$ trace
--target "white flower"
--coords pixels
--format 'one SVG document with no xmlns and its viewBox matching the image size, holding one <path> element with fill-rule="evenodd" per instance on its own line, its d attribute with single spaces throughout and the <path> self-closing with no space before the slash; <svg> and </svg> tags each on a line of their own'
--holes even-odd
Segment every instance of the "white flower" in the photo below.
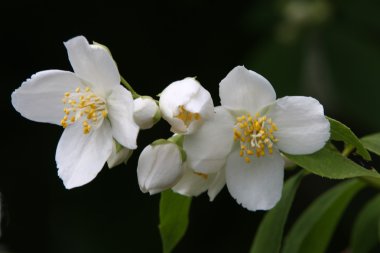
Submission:
<svg viewBox="0 0 380 253">
<path fill-rule="evenodd" d="M 237 66 L 220 82 L 220 96 L 222 106 L 216 108 L 215 116 L 206 121 L 194 134 L 185 136 L 184 143 L 184 148 L 187 154 L 187 162 L 196 172 L 208 174 L 214 173 L 224 168 L 226 172 L 226 184 L 231 195 L 248 210 L 266 210 L 271 208 L 277 203 L 281 196 L 284 172 L 284 160 L 280 154 L 280 151 L 291 154 L 309 154 L 321 149 L 329 138 L 329 123 L 324 114 L 322 105 L 315 98 L 298 96 L 281 98 L 277 100 L 274 89 L 266 79 L 260 75 L 241 66 Z"/>
<path fill-rule="evenodd" d="M 183 195 L 191 197 L 193 196 L 197 196 L 206 191 L 207 191 L 210 201 L 213 201 L 216 196 L 221 190 L 225 184 L 225 171 L 222 169 L 215 173 L 207 174 L 196 172 L 190 168 L 189 168 L 187 163 L 185 161 L 184 165 L 185 171 L 182 177 L 172 189 L 173 191 Z"/>
<path fill-rule="evenodd" d="M 134 119 L 141 129 L 148 129 L 150 128 L 161 119 L 161 114 L 158 106 L 155 100 L 154 100 L 150 97 L 146 96 L 142 96 L 134 100 Z"/>
<path fill-rule="evenodd" d="M 175 133 L 185 134 L 189 134 L 193 132 L 201 125 L 202 121 L 209 118 L 213 113 L 213 108 L 214 110 L 212 99 L 210 93 L 205 89 L 193 78 L 187 78 L 172 83 L 163 90 L 160 96 L 159 104 L 162 116 L 171 126 L 171 131 Z"/>
<path fill-rule="evenodd" d="M 144 148 L 140 155 L 138 162 L 137 171 L 138 181 L 141 191 L 145 193 L 148 192 L 151 194 L 157 193 L 173 187 L 183 175 L 183 160 L 180 148 L 174 143 L 164 140 L 159 140 L 160 142 L 156 142 Z"/>
<path fill-rule="evenodd" d="M 113 138 L 123 146 L 129 149 L 135 149 L 137 136 L 139 129 L 133 119 L 133 100 L 130 92 L 123 88 L 120 84 L 120 76 L 114 61 L 108 52 L 101 47 L 89 44 L 83 36 L 78 36 L 64 43 L 68 52 L 68 56 L 74 71 L 48 70 L 39 72 L 23 83 L 21 87 L 12 93 L 12 103 L 16 110 L 25 117 L 31 120 L 62 125 L 65 129 L 56 149 L 56 159 L 59 175 L 62 179 L 66 188 L 73 188 L 90 182 L 100 171 L 112 152 Z"/>
</svg>

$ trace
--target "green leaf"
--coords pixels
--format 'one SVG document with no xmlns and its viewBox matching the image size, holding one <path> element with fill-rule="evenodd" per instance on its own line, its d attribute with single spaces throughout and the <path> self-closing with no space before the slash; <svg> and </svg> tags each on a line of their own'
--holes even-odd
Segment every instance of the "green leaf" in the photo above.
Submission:
<svg viewBox="0 0 380 253">
<path fill-rule="evenodd" d="M 361 211 L 358 216 L 354 224 L 351 236 L 351 253 L 364 253 L 369 252 L 375 247 L 378 242 L 378 231 L 379 227 L 378 226 L 380 219 L 380 195 L 378 195 L 367 203 Z"/>
<path fill-rule="evenodd" d="M 331 139 L 338 141 L 343 141 L 346 145 L 347 146 L 351 146 L 355 148 L 356 148 L 356 152 L 360 155 L 366 160 L 371 160 L 371 156 L 363 145 L 359 138 L 351 131 L 351 129 L 342 123 L 334 119 L 327 117 L 326 117 L 329 121 L 330 123 Z"/>
<path fill-rule="evenodd" d="M 324 253 L 333 234 L 336 226 L 343 212 L 353 197 L 365 184 L 358 180 L 351 180 L 342 183 L 329 190 L 315 200 L 302 214 L 293 226 L 285 240 L 283 251 L 283 253 Z"/>
<path fill-rule="evenodd" d="M 380 156 L 380 133 L 376 133 L 376 134 L 369 135 L 362 138 L 361 140 L 365 148 L 366 148 L 372 152 Z"/>
<path fill-rule="evenodd" d="M 380 174 L 375 171 L 366 169 L 343 156 L 337 151 L 326 146 L 324 148 L 312 154 L 308 155 L 292 155 L 286 154 L 287 158 L 289 159 L 298 165 L 315 174 L 332 179 L 342 179 L 358 177 L 373 177 L 380 180 Z"/>
<path fill-rule="evenodd" d="M 166 191 L 161 193 L 160 206 L 160 223 L 159 228 L 161 236 L 163 247 L 163 253 L 170 253 L 184 235 L 187 229 L 188 223 L 189 210 L 191 203 L 191 198 L 180 195 L 175 193 L 171 190 Z"/>
<path fill-rule="evenodd" d="M 279 252 L 281 245 L 285 223 L 294 198 L 295 194 L 300 183 L 304 173 L 301 171 L 286 181 L 285 186 L 284 186 L 281 199 L 273 209 L 266 213 L 255 236 L 253 244 L 251 248 L 250 253 L 275 253 Z"/>
</svg>

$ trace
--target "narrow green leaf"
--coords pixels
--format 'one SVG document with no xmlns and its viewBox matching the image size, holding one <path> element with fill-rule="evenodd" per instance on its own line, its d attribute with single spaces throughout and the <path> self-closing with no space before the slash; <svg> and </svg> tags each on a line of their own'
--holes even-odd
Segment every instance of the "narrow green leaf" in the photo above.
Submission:
<svg viewBox="0 0 380 253">
<path fill-rule="evenodd" d="M 266 213 L 255 236 L 253 244 L 251 248 L 250 253 L 276 253 L 280 251 L 285 223 L 295 195 L 304 173 L 302 171 L 287 180 L 284 186 L 281 199 L 273 209 Z"/>
<path fill-rule="evenodd" d="M 366 148 L 372 152 L 380 156 L 380 133 L 376 133 L 376 134 L 369 135 L 362 138 L 361 140 L 365 148 Z"/>
<path fill-rule="evenodd" d="M 298 165 L 315 174 L 332 179 L 342 179 L 358 177 L 373 177 L 380 180 L 380 174 L 375 171 L 366 169 L 343 156 L 335 150 L 325 146 L 324 148 L 315 153 L 308 155 L 292 155 L 286 154 L 287 158 L 289 159 Z"/>
<path fill-rule="evenodd" d="M 356 152 L 360 155 L 366 160 L 371 160 L 371 156 L 363 145 L 359 138 L 351 131 L 351 129 L 342 123 L 334 119 L 327 117 L 330 123 L 331 139 L 338 141 L 342 141 L 348 146 L 352 146 L 356 148 Z"/>
<path fill-rule="evenodd" d="M 189 210 L 191 203 L 191 198 L 187 197 L 177 194 L 170 190 L 161 193 L 160 206 L 160 223 L 159 228 L 161 236 L 163 247 L 163 253 L 170 253 L 181 239 L 184 235 L 187 229 L 188 223 Z"/>
<path fill-rule="evenodd" d="M 378 226 L 380 219 L 380 195 L 378 195 L 367 203 L 360 212 L 355 222 L 352 230 L 351 239 L 351 253 L 366 253 L 371 251 L 375 247 L 378 242 Z"/>
<path fill-rule="evenodd" d="M 302 214 L 293 226 L 285 240 L 283 251 L 283 253 L 324 253 L 333 234 L 336 226 L 343 212 L 353 197 L 365 184 L 358 180 L 351 180 L 342 183 L 329 190 L 315 200 Z"/>
</svg>

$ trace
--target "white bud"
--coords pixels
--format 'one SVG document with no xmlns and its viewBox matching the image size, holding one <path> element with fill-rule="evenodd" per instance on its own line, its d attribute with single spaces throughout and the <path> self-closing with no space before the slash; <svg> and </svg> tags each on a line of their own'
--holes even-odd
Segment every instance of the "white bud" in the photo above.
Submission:
<svg viewBox="0 0 380 253">
<path fill-rule="evenodd" d="M 159 104 L 162 116 L 171 126 L 171 131 L 175 133 L 184 134 L 191 134 L 199 127 L 203 120 L 207 119 L 212 116 L 214 109 L 213 101 L 209 92 L 199 84 L 199 82 L 193 78 L 185 78 L 185 79 L 178 81 L 172 83 L 163 90 L 160 96 Z"/>
<path fill-rule="evenodd" d="M 108 47 L 104 45 L 97 42 L 93 41 L 93 44 L 90 45 L 90 47 L 95 48 L 99 48 L 103 50 L 107 51 L 108 54 L 112 57 L 111 51 L 110 51 Z"/>
<path fill-rule="evenodd" d="M 156 123 L 160 120 L 161 116 L 159 108 L 157 104 L 153 98 L 147 96 L 143 96 L 138 98 L 134 100 L 134 119 L 141 129 L 148 129 L 150 128 Z"/>
<path fill-rule="evenodd" d="M 163 191 L 172 187 L 176 184 L 183 174 L 182 160 L 180 148 L 176 144 L 169 142 L 165 142 L 161 144 L 149 145 L 141 152 L 138 162 L 137 173 L 139 186 L 142 192 L 149 192 L 150 194 L 154 194 Z"/>
<path fill-rule="evenodd" d="M 114 140 L 113 142 L 112 151 L 111 155 L 110 156 L 107 161 L 107 164 L 109 168 L 112 168 L 122 163 L 126 163 L 132 154 L 133 152 L 133 150 L 131 150 L 122 146 Z"/>
</svg>

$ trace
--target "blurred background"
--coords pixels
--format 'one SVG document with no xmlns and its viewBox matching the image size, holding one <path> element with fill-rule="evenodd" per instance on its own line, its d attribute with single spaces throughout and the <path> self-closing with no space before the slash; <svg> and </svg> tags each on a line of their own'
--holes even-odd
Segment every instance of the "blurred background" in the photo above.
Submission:
<svg viewBox="0 0 380 253">
<path fill-rule="evenodd" d="M 55 150 L 62 131 L 61 127 L 32 122 L 20 116 L 11 105 L 10 94 L 26 79 L 38 71 L 49 69 L 71 70 L 63 42 L 77 35 L 85 35 L 89 41 L 96 41 L 109 47 L 118 65 L 120 73 L 131 83 L 138 93 L 154 96 L 172 82 L 187 77 L 195 77 L 211 92 L 215 104 L 219 105 L 218 84 L 234 66 L 243 65 L 262 74 L 272 83 L 279 97 L 290 95 L 314 96 L 324 105 L 326 114 L 350 126 L 358 136 L 380 131 L 379 103 L 380 85 L 380 2 L 367 0 L 360 1 L 348 0 L 325 1 L 321 0 L 227 1 L 184 0 L 180 1 L 125 1 L 120 7 L 107 1 L 93 1 L 90 6 L 70 5 L 66 2 L 59 5 L 48 2 L 9 5 L 2 7 L 0 18 L 1 38 L 1 82 L 2 162 L 0 166 L 1 222 L 0 252 L 20 253 L 25 252 L 77 253 L 118 252 L 160 252 L 161 244 L 158 229 L 158 195 L 152 196 L 141 193 L 137 184 L 136 167 L 139 152 L 148 144 L 158 138 L 170 136 L 168 124 L 161 122 L 152 130 L 142 131 L 138 141 L 139 147 L 126 166 L 120 166 L 110 170 L 105 167 L 95 180 L 80 188 L 66 190 L 57 175 L 55 160 Z M 248 252 L 256 230 L 264 212 L 249 212 L 237 204 L 224 189 L 212 203 L 203 195 L 193 199 L 188 232 L 174 252 Z M 313 199 L 337 182 L 313 176 L 304 179 L 298 192 L 288 221 L 287 228 Z M 369 189 L 359 194 L 348 208 L 335 233 L 328 252 L 341 252 L 347 247 L 352 221 L 361 205 L 373 192 Z"/>
</svg>

